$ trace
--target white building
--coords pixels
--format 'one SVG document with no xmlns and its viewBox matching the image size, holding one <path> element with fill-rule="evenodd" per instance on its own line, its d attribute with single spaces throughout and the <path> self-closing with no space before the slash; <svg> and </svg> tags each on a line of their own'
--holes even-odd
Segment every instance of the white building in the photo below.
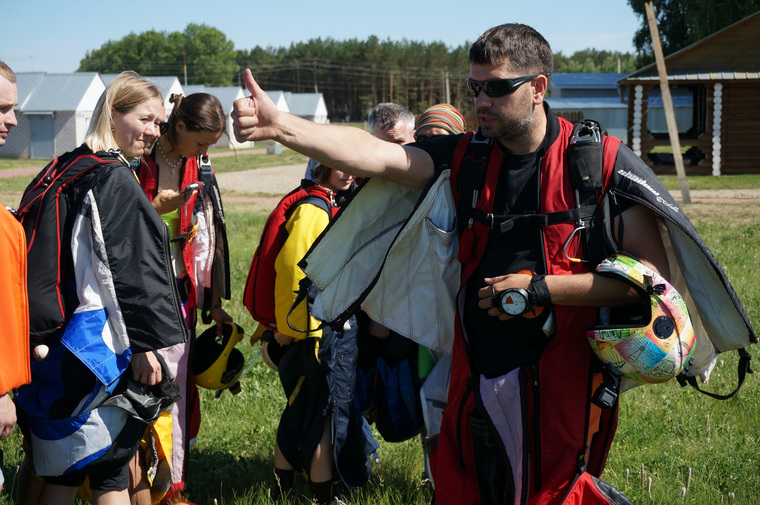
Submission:
<svg viewBox="0 0 760 505">
<path fill-rule="evenodd" d="M 286 92 L 285 97 L 291 113 L 298 116 L 316 123 L 325 124 L 329 123 L 326 105 L 322 93 L 294 93 Z"/>
<path fill-rule="evenodd" d="M 43 72 L 16 72 L 19 104 L 15 109 L 18 120 L 18 125 L 9 136 L 2 152 L 2 156 L 15 158 L 52 159 L 57 155 L 74 149 L 83 143 L 96 104 L 105 87 L 104 82 L 97 73 L 73 73 L 51 74 Z"/>
</svg>

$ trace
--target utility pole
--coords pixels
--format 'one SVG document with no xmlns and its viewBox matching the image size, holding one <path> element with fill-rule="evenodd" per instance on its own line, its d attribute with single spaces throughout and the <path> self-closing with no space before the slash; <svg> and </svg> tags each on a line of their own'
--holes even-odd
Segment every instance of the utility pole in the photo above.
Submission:
<svg viewBox="0 0 760 505">
<path fill-rule="evenodd" d="M 392 102 L 394 101 L 393 96 L 394 78 L 394 74 L 393 69 L 390 70 L 389 85 L 389 93 L 390 101 Z"/>
<path fill-rule="evenodd" d="M 186 55 L 186 51 L 187 50 L 183 49 L 183 63 L 184 81 L 184 85 L 187 86 L 187 70 Z"/>
<path fill-rule="evenodd" d="M 659 77 L 667 126 L 673 152 L 673 156 L 680 185 L 682 197 L 684 203 L 691 203 L 689 190 L 684 168 L 679 136 L 672 100 L 668 83 L 667 70 L 665 64 L 655 15 L 652 2 L 646 2 L 645 6 Z"/>
<path fill-rule="evenodd" d="M 318 93 L 317 72 L 317 64 L 316 60 L 313 60 L 313 66 L 314 86 L 314 93 Z"/>
<path fill-rule="evenodd" d="M 450 76 L 448 72 L 446 72 L 445 75 L 445 85 L 444 102 L 449 104 L 451 103 L 450 98 L 450 82 L 449 78 Z"/>
</svg>

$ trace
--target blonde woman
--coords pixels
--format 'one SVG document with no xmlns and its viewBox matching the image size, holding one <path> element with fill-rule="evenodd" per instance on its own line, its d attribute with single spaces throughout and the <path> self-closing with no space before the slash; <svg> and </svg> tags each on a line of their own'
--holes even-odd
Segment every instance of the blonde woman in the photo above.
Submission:
<svg viewBox="0 0 760 505">
<path fill-rule="evenodd" d="M 158 88 L 130 71 L 115 78 L 100 96 L 83 146 L 58 157 L 30 183 L 19 207 L 28 242 L 30 317 L 32 343 L 47 349 L 45 360 L 32 360 L 32 382 L 18 390 L 19 421 L 26 438 L 26 469 L 44 482 L 42 487 L 22 484 L 19 498 L 22 503 L 59 504 L 73 503 L 79 487 L 88 476 L 94 504 L 128 504 L 128 466 L 146 426 L 164 406 L 174 401 L 164 369 L 154 351 L 187 340 L 186 332 L 179 309 L 178 295 L 169 262 L 167 229 L 142 192 L 128 160 L 137 158 L 160 135 L 159 125 L 166 115 Z M 49 185 L 66 184 L 56 207 L 34 204 L 51 196 L 44 193 Z M 39 219 L 24 219 L 24 212 L 39 213 Z M 58 228 L 43 228 L 43 222 L 61 223 Z M 60 303 L 45 303 L 52 298 Z"/>
</svg>

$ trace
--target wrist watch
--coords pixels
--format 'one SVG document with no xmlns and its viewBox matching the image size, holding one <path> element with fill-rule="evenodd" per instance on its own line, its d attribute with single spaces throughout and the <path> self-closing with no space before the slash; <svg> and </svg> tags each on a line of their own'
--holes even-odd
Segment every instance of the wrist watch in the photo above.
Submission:
<svg viewBox="0 0 760 505">
<path fill-rule="evenodd" d="M 496 293 L 492 298 L 492 305 L 498 309 L 502 313 L 512 316 L 519 316 L 531 312 L 535 306 L 535 295 L 530 291 L 520 288 L 509 288 Z"/>
</svg>

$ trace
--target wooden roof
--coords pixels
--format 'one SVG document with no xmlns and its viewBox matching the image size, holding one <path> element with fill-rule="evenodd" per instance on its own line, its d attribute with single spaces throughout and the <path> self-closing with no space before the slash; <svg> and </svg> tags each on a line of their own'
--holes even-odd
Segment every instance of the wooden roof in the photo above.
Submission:
<svg viewBox="0 0 760 505">
<path fill-rule="evenodd" d="M 669 80 L 724 80 L 728 79 L 745 80 L 758 80 L 760 76 L 760 11 L 751 15 L 701 40 L 666 57 L 665 62 Z M 656 64 L 653 63 L 621 79 L 620 84 L 629 85 L 639 81 L 649 81 L 657 78 Z"/>
</svg>

